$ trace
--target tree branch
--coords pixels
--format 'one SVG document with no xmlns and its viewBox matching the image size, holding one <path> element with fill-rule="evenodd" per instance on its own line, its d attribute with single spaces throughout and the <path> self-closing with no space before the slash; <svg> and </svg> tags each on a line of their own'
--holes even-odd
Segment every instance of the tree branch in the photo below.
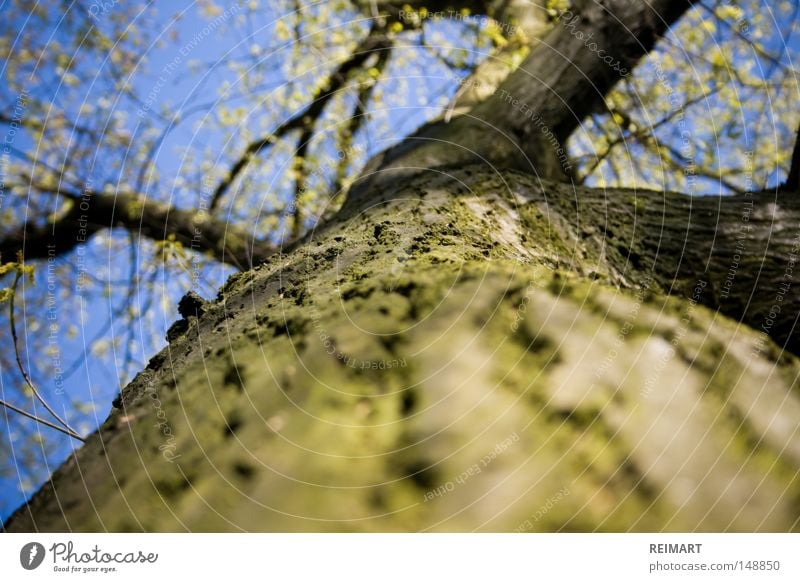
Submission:
<svg viewBox="0 0 800 582">
<path fill-rule="evenodd" d="M 420 173 L 394 182 L 371 197 L 352 198 L 342 216 L 348 218 L 414 192 L 446 192 L 455 188 L 464 197 L 486 197 L 486 205 L 496 211 L 505 205 L 513 216 L 507 224 L 520 223 L 518 232 L 526 234 L 519 246 L 529 245 L 534 232 L 552 232 L 559 242 L 552 247 L 536 246 L 537 251 L 558 256 L 556 268 L 581 279 L 598 278 L 618 288 L 651 290 L 697 302 L 747 325 L 789 351 L 800 355 L 800 334 L 797 330 L 800 308 L 800 197 L 793 194 L 771 192 L 699 196 L 641 189 L 595 188 L 535 179 L 528 173 L 498 171 L 481 164 L 444 166 L 440 172 Z M 766 349 L 768 342 L 752 346 L 754 351 Z M 512 193 L 511 203 L 502 193 Z M 702 284 L 702 293 L 697 293 L 697 284 Z M 482 235 L 492 240 L 492 232 Z M 514 228 L 503 230 L 507 236 Z M 516 246 L 507 240 L 501 244 Z"/>
<path fill-rule="evenodd" d="M 616 266 L 619 286 L 641 286 L 649 275 L 663 292 L 696 301 L 746 324 L 796 354 L 800 354 L 800 336 L 796 328 L 800 311 L 800 285 L 797 278 L 797 257 L 800 251 L 800 197 L 773 192 L 751 193 L 720 196 L 690 196 L 678 193 L 620 189 L 576 187 L 564 184 L 555 185 L 546 192 L 548 209 L 572 223 L 577 240 L 593 249 L 602 249 L 603 261 Z M 706 282 L 702 294 L 696 297 L 696 285 L 701 281 Z"/>
<path fill-rule="evenodd" d="M 346 153 L 342 157 L 338 166 L 332 191 L 332 195 L 338 197 L 343 192 L 347 168 L 350 157 L 348 153 L 353 141 L 367 119 L 367 106 L 371 99 L 378 82 L 386 67 L 391 53 L 387 51 L 381 51 L 375 64 L 375 68 L 378 72 L 375 78 L 361 85 L 356 96 L 356 103 L 345 130 L 341 133 L 343 141 L 342 150 Z"/>
<path fill-rule="evenodd" d="M 9 323 L 17 366 L 25 382 L 35 397 L 52 417 L 56 419 L 63 429 L 63 432 L 80 441 L 84 442 L 85 440 L 78 432 L 51 407 L 33 383 L 23 365 L 18 345 L 19 343 L 16 329 L 15 306 L 16 294 L 18 283 L 23 274 L 23 269 L 18 267 L 12 287 L 9 302 Z M 11 410 L 18 412 L 24 416 L 35 420 L 47 426 L 53 427 L 52 423 L 50 423 L 34 415 L 21 410 L 7 402 L 2 401 L 3 405 Z"/>
<path fill-rule="evenodd" d="M 328 83 L 324 84 L 314 96 L 310 104 L 298 113 L 283 123 L 270 134 L 250 143 L 240 157 L 233 165 L 226 176 L 215 189 L 209 205 L 211 210 L 216 208 L 235 180 L 247 166 L 252 158 L 279 139 L 294 130 L 311 128 L 322 113 L 330 99 L 343 88 L 350 73 L 360 67 L 377 51 L 383 51 L 391 48 L 392 42 L 384 33 L 383 27 L 376 25 L 354 51 L 352 55 L 345 61 L 330 75 Z"/>
<path fill-rule="evenodd" d="M 37 131 L 43 131 L 47 129 L 47 123 L 42 122 L 37 119 L 26 116 L 18 118 L 0 112 L 0 123 L 5 125 L 18 124 L 25 128 Z M 87 126 L 75 123 L 69 120 L 62 114 L 47 118 L 49 122 L 62 121 L 70 127 L 73 132 L 92 136 L 96 136 L 97 132 Z"/>
<path fill-rule="evenodd" d="M 176 209 L 134 193 L 104 194 L 89 190 L 81 193 L 60 189 L 51 192 L 66 198 L 68 208 L 44 224 L 30 222 L 0 239 L 0 257 L 15 257 L 19 251 L 26 261 L 61 255 L 88 241 L 91 236 L 107 228 L 122 227 L 136 234 L 156 240 L 165 240 L 170 234 L 186 248 L 211 255 L 218 260 L 244 270 L 264 260 L 277 250 L 271 243 L 255 240 L 247 230 L 204 213 Z"/>
<path fill-rule="evenodd" d="M 503 167 L 512 167 L 538 176 L 563 180 L 571 173 L 564 147 L 567 139 L 590 112 L 605 108 L 605 96 L 621 77 L 627 74 L 676 20 L 693 4 L 694 0 L 656 0 L 652 2 L 610 0 L 603 3 L 584 2 L 580 12 L 562 14 L 561 20 L 490 97 L 465 114 L 448 123 L 440 120 L 427 124 L 403 142 L 376 156 L 367 166 L 363 175 L 370 177 L 353 188 L 353 197 L 365 195 L 381 182 L 396 179 L 397 173 L 414 173 L 416 167 L 433 167 L 444 164 L 489 163 Z M 475 140 L 475 135 L 484 135 L 485 139 Z"/>
<path fill-rule="evenodd" d="M 794 192 L 800 191 L 800 129 L 799 127 L 792 154 L 788 175 L 786 180 L 782 186 L 781 189 Z"/>
</svg>

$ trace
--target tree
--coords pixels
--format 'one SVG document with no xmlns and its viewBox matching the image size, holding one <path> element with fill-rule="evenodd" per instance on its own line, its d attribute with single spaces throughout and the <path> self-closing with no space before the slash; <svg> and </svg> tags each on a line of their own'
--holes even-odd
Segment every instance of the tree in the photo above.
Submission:
<svg viewBox="0 0 800 582">
<path fill-rule="evenodd" d="M 733 5 L 694 6 L 695 2 L 614 0 L 550 4 L 550 12 L 525 2 L 357 2 L 370 26 L 297 112 L 272 126 L 271 132 L 234 143 L 238 154 L 212 190 L 204 212 L 151 204 L 136 187 L 113 192 L 73 189 L 30 172 L 27 187 L 59 193 L 69 206 L 45 227 L 30 222 L 0 244 L 4 256 L 19 251 L 24 262 L 74 248 L 81 200 L 90 205 L 92 232 L 118 225 L 139 235 L 186 245 L 199 236 L 205 252 L 240 267 L 210 303 L 189 294 L 179 304 L 181 318 L 168 331 L 169 342 L 122 391 L 106 421 L 4 525 L 10 531 L 34 530 L 688 530 L 796 530 L 800 521 L 797 324 L 800 295 L 794 274 L 800 243 L 796 174 L 799 154 L 761 152 L 722 172 L 732 152 L 686 151 L 659 133 L 669 125 L 684 139 L 686 109 L 721 91 L 712 80 L 746 88 L 753 80 L 718 61 L 712 50 L 698 95 L 678 89 L 677 71 L 652 64 L 647 98 L 626 75 L 663 40 L 670 26 L 710 10 L 722 27 Z M 409 30 L 423 35 L 436 15 L 462 23 L 484 14 L 496 39 L 490 58 L 476 62 L 440 115 L 372 157 L 358 173 L 349 158 L 365 153 L 350 141 L 359 133 L 391 54 Z M 257 226 L 229 223 L 214 212 L 259 156 L 288 136 L 298 136 L 291 160 L 294 198 L 282 211 L 281 236 L 265 235 Z M 320 147 L 314 133 L 345 87 L 355 87 L 354 109 L 346 116 L 330 198 L 308 196 Z M 717 185 L 740 193 L 703 196 L 641 188 L 641 182 Z M 740 180 L 786 160 L 784 185 L 756 192 Z M 629 189 L 613 182 L 615 148 L 627 146 Z M 734 24 L 729 36 L 771 57 L 769 50 Z M 680 169 L 664 179 L 646 160 L 651 155 Z M 580 161 L 588 123 L 594 127 L 595 155 Z M 666 115 L 648 119 L 648 99 L 666 101 Z M 744 113 L 742 127 L 758 124 Z"/>
</svg>

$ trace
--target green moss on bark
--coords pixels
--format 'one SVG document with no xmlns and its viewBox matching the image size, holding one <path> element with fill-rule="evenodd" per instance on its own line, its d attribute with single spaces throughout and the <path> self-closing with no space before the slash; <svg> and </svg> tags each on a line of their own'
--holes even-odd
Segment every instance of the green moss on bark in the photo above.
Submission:
<svg viewBox="0 0 800 582">
<path fill-rule="evenodd" d="M 460 175 L 472 191 L 460 191 L 440 178 L 385 193 L 383 202 L 324 227 L 299 246 L 228 282 L 215 303 L 125 388 L 120 404 L 100 430 L 8 524 L 9 530 L 149 530 L 367 531 L 468 530 L 789 530 L 797 527 L 799 454 L 794 437 L 800 404 L 794 385 L 800 366 L 792 355 L 777 363 L 751 351 L 759 336 L 698 305 L 661 295 L 656 284 L 644 288 L 601 248 L 531 190 L 504 190 L 500 181 Z"/>
</svg>

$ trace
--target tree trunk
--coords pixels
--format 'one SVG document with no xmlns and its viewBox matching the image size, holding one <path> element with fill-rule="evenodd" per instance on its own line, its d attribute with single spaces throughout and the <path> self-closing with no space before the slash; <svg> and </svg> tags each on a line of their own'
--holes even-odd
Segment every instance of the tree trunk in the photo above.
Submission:
<svg viewBox="0 0 800 582">
<path fill-rule="evenodd" d="M 351 202 L 334 220 L 252 271 L 231 278 L 216 300 L 174 328 L 171 343 L 127 387 L 105 424 L 6 525 L 7 530 L 246 530 L 271 531 L 486 530 L 553 531 L 703 530 L 796 531 L 800 514 L 798 359 L 759 332 L 702 304 L 750 317 L 753 328 L 773 304 L 797 314 L 797 289 L 789 288 L 776 300 L 795 249 L 798 204 L 754 199 L 745 262 L 761 261 L 769 280 L 753 294 L 764 302 L 747 302 L 755 286 L 740 277 L 725 287 L 736 237 L 713 235 L 742 226 L 743 199 L 684 198 L 676 194 L 570 188 L 517 173 L 470 166 L 419 174 Z"/>
</svg>

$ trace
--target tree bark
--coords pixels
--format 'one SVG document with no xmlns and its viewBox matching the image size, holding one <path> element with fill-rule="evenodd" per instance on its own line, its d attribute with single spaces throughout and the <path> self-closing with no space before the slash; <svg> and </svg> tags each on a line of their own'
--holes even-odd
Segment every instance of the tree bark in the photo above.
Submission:
<svg viewBox="0 0 800 582">
<path fill-rule="evenodd" d="M 578 189 L 477 166 L 416 176 L 343 213 L 294 248 L 229 281 L 219 294 L 126 389 L 105 424 L 5 526 L 7 530 L 377 531 L 392 530 L 582 531 L 675 530 L 787 531 L 798 529 L 800 447 L 798 438 L 800 361 L 754 330 L 699 304 L 714 302 L 720 269 L 700 273 L 704 249 L 693 247 L 714 223 L 713 208 L 724 225 L 736 224 L 740 199 L 685 199 L 675 195 Z M 666 297 L 675 271 L 690 300 Z M 790 231 L 767 252 L 767 260 L 782 261 Z M 796 229 L 796 209 L 781 206 L 781 228 Z M 735 242 L 720 237 L 705 246 L 720 254 Z M 755 219 L 766 206 L 759 202 L 752 219 L 760 237 L 770 220 Z M 680 261 L 681 236 L 693 249 Z M 653 250 L 661 230 L 664 253 Z"/>
<path fill-rule="evenodd" d="M 612 0 L 578 7 L 584 39 L 562 23 L 532 49 L 517 72 L 494 77 L 502 84 L 468 110 L 432 123 L 372 161 L 337 216 L 255 269 L 232 277 L 215 300 L 174 328 L 169 344 L 124 390 L 106 422 L 4 526 L 8 531 L 95 530 L 401 531 L 440 530 L 541 531 L 796 531 L 800 526 L 799 362 L 794 330 L 800 299 L 794 273 L 800 242 L 798 202 L 785 194 L 692 198 L 672 193 L 582 188 L 544 178 L 563 177 L 552 146 L 526 111 L 536 111 L 556 141 L 563 141 L 616 80 L 586 43 L 586 33 L 631 67 L 691 2 Z"/>
</svg>

